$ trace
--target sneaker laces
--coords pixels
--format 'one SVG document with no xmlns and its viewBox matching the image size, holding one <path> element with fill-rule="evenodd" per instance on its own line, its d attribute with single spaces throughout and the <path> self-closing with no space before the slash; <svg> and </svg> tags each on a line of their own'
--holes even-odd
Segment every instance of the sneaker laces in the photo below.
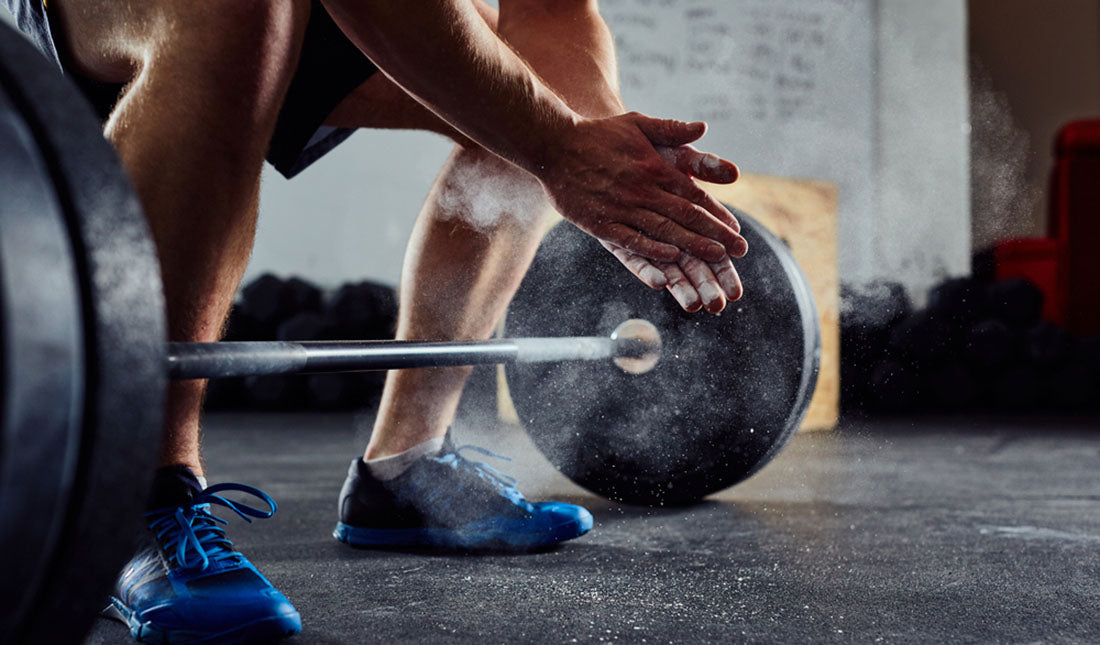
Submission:
<svg viewBox="0 0 1100 645">
<path fill-rule="evenodd" d="M 472 473 L 480 479 L 489 483 L 503 496 L 518 505 L 525 505 L 527 501 L 521 492 L 516 488 L 517 480 L 484 462 L 468 459 L 462 455 L 463 451 L 473 451 L 486 456 L 511 462 L 511 458 L 495 453 L 476 445 L 464 445 L 448 453 L 436 458 L 437 462 L 451 467 L 457 470 Z"/>
<path fill-rule="evenodd" d="M 205 488 L 186 505 L 156 509 L 145 514 L 150 529 L 165 552 L 177 562 L 179 567 L 206 570 L 212 562 L 219 562 L 240 557 L 225 534 L 223 526 L 229 522 L 210 513 L 210 507 L 216 504 L 230 509 L 247 522 L 252 523 L 252 518 L 269 519 L 276 511 L 276 503 L 271 497 L 259 489 L 239 483 L 222 483 Z M 218 494 L 230 490 L 246 493 L 260 499 L 269 506 L 270 510 L 263 510 L 238 502 L 230 500 Z"/>
</svg>

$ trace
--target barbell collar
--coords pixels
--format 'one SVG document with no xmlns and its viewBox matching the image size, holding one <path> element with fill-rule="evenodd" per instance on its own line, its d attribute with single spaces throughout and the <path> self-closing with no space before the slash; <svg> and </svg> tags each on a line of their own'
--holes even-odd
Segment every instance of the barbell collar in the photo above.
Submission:
<svg viewBox="0 0 1100 645">
<path fill-rule="evenodd" d="M 638 355 L 646 350 L 646 346 L 631 339 L 615 341 L 606 337 L 559 337 L 555 338 L 528 338 L 449 342 L 380 340 L 372 341 L 267 341 L 196 343 L 168 343 L 167 370 L 169 378 L 177 380 L 236 377 L 261 375 L 367 371 L 525 362 L 530 363 L 575 360 L 597 360 Z"/>
</svg>

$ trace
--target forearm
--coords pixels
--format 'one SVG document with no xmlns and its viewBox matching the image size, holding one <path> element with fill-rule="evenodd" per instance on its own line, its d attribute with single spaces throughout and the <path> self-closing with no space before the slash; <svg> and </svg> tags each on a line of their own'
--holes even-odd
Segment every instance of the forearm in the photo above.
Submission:
<svg viewBox="0 0 1100 645">
<path fill-rule="evenodd" d="M 625 109 L 618 91 L 618 75 L 613 36 L 597 9 L 595 3 L 550 1 L 541 3 L 528 0 L 502 0 L 497 32 L 502 39 L 512 46 L 545 83 L 557 93 L 574 111 L 587 118 L 605 118 L 625 113 Z"/>
<path fill-rule="evenodd" d="M 452 0 L 426 0 L 419 2 L 398 2 L 394 0 L 325 0 L 325 5 L 350 38 L 390 77 L 436 114 L 482 146 L 536 175 L 544 164 L 543 154 L 560 133 L 581 119 L 491 30 L 469 2 Z"/>
</svg>

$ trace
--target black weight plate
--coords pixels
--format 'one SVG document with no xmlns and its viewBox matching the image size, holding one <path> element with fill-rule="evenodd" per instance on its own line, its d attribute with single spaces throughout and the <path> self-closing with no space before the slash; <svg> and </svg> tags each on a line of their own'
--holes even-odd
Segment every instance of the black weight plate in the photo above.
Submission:
<svg viewBox="0 0 1100 645">
<path fill-rule="evenodd" d="M 26 616 L 55 550 L 66 512 L 80 444 L 83 415 L 84 354 L 79 280 L 65 219 L 33 137 L 0 88 L 0 248 L 0 377 L 3 383 L 0 415 L 0 561 L 3 571 L 0 580 L 0 642 L 8 642 Z"/>
<path fill-rule="evenodd" d="M 85 358 L 82 432 L 70 496 L 50 562 L 16 637 L 6 642 L 78 642 L 103 604 L 114 576 L 129 555 L 140 532 L 140 519 L 160 442 L 163 408 L 165 349 L 164 324 L 158 266 L 142 213 L 111 146 L 102 138 L 101 126 L 82 96 L 23 37 L 5 25 L 0 25 L 0 85 L 34 138 L 66 220 L 73 246 L 80 286 Z M 25 519 L 3 517 L 4 523 Z"/>
<path fill-rule="evenodd" d="M 745 296 L 719 316 L 684 313 L 666 292 L 650 290 L 636 280 L 596 241 L 565 222 L 549 232 L 506 315 L 507 337 L 608 334 L 626 318 L 646 318 L 660 329 L 664 347 L 658 367 L 643 375 L 629 375 L 608 362 L 509 365 L 507 371 L 509 389 L 520 419 L 537 446 L 561 472 L 580 485 L 609 498 L 646 505 L 685 504 L 744 480 L 768 462 L 789 438 L 803 418 L 815 386 L 820 354 L 820 328 L 809 286 L 785 245 L 749 216 L 735 211 L 751 249 L 748 256 L 735 262 L 745 286 Z"/>
</svg>

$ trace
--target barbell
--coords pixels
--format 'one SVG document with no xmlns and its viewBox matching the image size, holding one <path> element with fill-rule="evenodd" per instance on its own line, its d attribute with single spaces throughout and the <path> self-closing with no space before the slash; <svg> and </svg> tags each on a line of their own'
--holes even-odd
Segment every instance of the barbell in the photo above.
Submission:
<svg viewBox="0 0 1100 645">
<path fill-rule="evenodd" d="M 280 374 L 310 374 L 476 365 L 598 360 L 610 360 L 627 373 L 643 373 L 655 366 L 660 357 L 661 342 L 658 330 L 647 320 L 633 319 L 622 322 L 608 337 L 584 336 L 498 339 L 479 341 L 407 341 L 385 340 L 343 341 L 254 341 L 195 343 L 179 342 L 169 343 L 165 362 L 168 378 L 181 380 L 220 378 Z"/>
<path fill-rule="evenodd" d="M 643 287 L 592 239 L 565 223 L 549 232 L 506 315 L 506 339 L 463 342 L 335 341 L 290 343 L 167 343 L 158 265 L 141 210 L 99 122 L 76 91 L 14 30 L 0 23 L 0 407 L 0 559 L 0 642 L 77 642 L 89 628 L 119 567 L 131 555 L 159 447 L 165 392 L 169 378 L 213 378 L 243 375 L 505 363 L 512 401 L 528 433 L 552 463 L 580 485 L 617 500 L 654 505 L 690 502 L 749 477 L 777 453 L 799 424 L 815 386 L 821 335 L 809 287 L 784 244 L 748 215 L 737 213 L 752 252 L 737 265 L 748 291 L 721 316 L 687 315 L 666 295 Z"/>
</svg>

